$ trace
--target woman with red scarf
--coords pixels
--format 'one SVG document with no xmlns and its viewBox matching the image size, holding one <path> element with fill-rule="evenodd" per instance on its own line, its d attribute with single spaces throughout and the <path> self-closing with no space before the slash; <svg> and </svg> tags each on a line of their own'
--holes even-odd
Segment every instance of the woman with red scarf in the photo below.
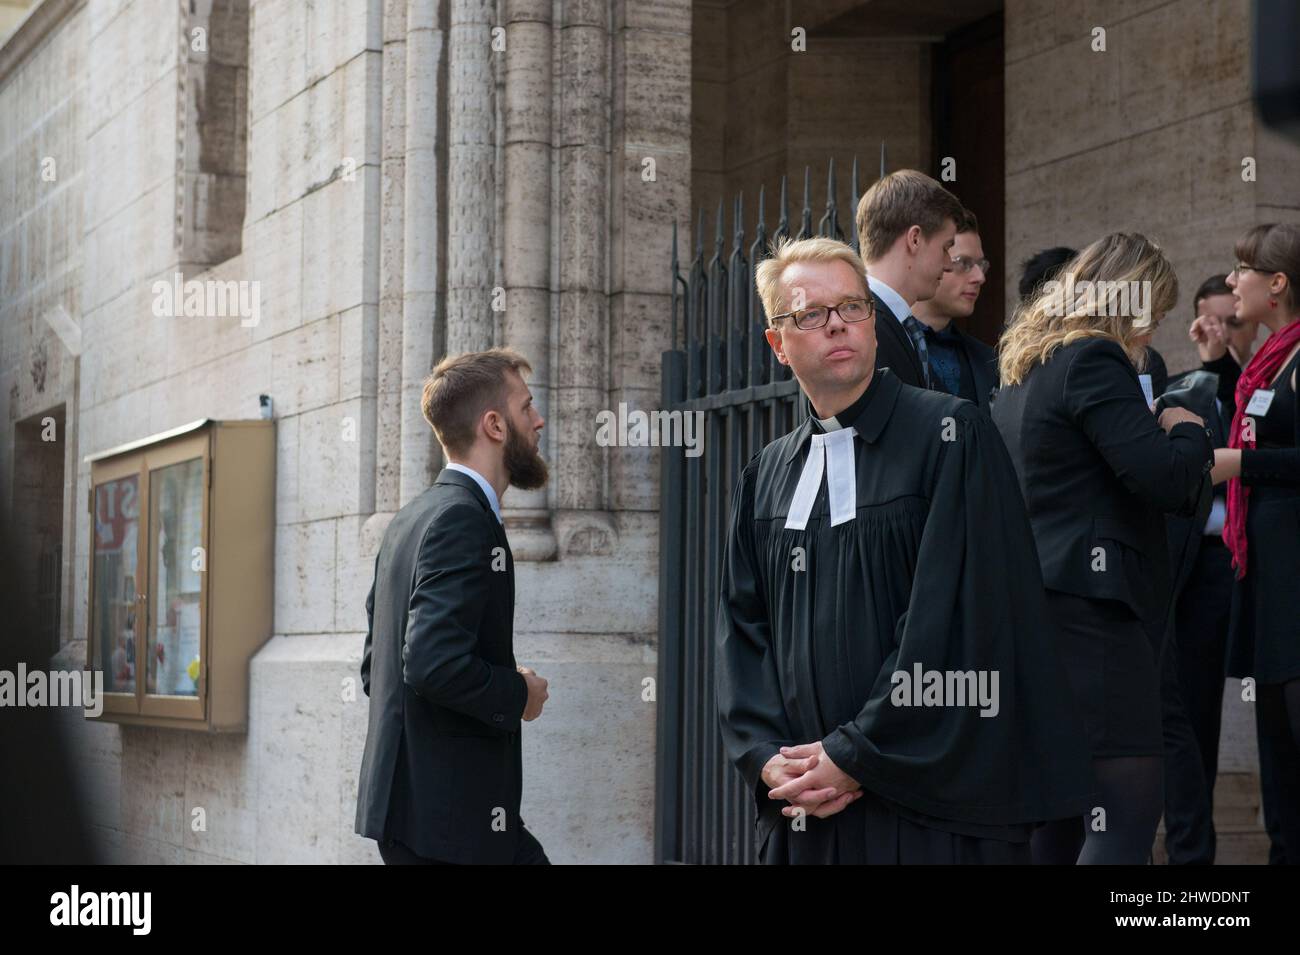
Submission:
<svg viewBox="0 0 1300 955">
<path fill-rule="evenodd" d="M 1234 294 L 1236 317 L 1262 323 L 1272 334 L 1243 370 L 1236 386 L 1236 406 L 1228 448 L 1215 451 L 1214 482 L 1228 481 L 1228 513 L 1222 537 L 1230 550 L 1236 578 L 1228 661 L 1228 675 L 1255 679 L 1256 719 L 1265 810 L 1282 838 L 1271 859 L 1300 865 L 1300 575 L 1300 399 L 1297 395 L 1297 367 L 1300 363 L 1300 226 L 1272 223 L 1254 227 L 1236 245 L 1237 266 L 1226 279 Z"/>
</svg>

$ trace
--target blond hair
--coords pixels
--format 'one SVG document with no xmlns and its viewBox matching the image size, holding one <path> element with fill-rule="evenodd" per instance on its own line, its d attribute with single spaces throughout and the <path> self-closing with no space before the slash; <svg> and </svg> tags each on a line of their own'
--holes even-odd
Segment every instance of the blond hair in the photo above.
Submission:
<svg viewBox="0 0 1300 955">
<path fill-rule="evenodd" d="M 508 348 L 497 347 L 488 350 L 444 357 L 425 380 L 422 395 L 422 411 L 444 449 L 451 454 L 464 454 L 474 443 L 479 418 L 489 409 L 500 409 L 505 400 L 507 371 L 531 371 L 531 365 L 520 353 Z"/>
<path fill-rule="evenodd" d="M 816 237 L 804 239 L 781 238 L 772 244 L 769 257 L 756 268 L 756 286 L 769 325 L 773 324 L 772 317 L 786 311 L 780 282 L 786 269 L 793 264 L 806 262 L 823 263 L 842 261 L 850 265 L 863 282 L 865 291 L 865 267 L 860 257 L 847 244 L 831 238 Z"/>
<path fill-rule="evenodd" d="M 900 236 L 917 224 L 927 239 L 942 228 L 946 220 L 951 220 L 959 226 L 959 231 L 975 231 L 975 228 L 961 229 L 969 214 L 956 197 L 933 178 L 917 170 L 905 169 L 888 174 L 873 184 L 859 202 L 855 223 L 864 257 L 867 261 L 875 261 L 884 257 Z"/>
<path fill-rule="evenodd" d="M 1140 234 L 1112 233 L 1090 244 L 1019 308 L 998 342 L 999 370 L 1003 385 L 1021 383 L 1034 365 L 1046 363 L 1056 349 L 1087 337 L 1108 338 L 1120 344 L 1138 369 L 1146 366 L 1145 338 L 1178 300 L 1177 274 L 1159 246 Z M 1127 302 L 1136 282 L 1146 302 L 1136 316 L 1131 309 L 1116 310 L 1113 306 L 1116 293 Z"/>
</svg>

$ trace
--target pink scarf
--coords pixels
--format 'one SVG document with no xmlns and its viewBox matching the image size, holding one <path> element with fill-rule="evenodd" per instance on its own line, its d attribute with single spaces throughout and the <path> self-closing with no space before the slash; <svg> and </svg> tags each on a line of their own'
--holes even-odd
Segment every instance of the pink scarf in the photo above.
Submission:
<svg viewBox="0 0 1300 955">
<path fill-rule="evenodd" d="M 1235 390 L 1236 409 L 1229 434 L 1229 447 L 1236 449 L 1254 449 L 1256 445 L 1253 426 L 1250 439 L 1245 440 L 1243 424 L 1246 414 L 1245 409 L 1255 391 L 1271 382 L 1292 349 L 1300 339 L 1300 321 L 1293 321 L 1267 338 L 1263 347 L 1255 354 L 1241 374 Z M 1228 481 L 1227 516 L 1222 536 L 1232 555 L 1232 563 L 1238 579 L 1244 578 L 1247 570 L 1247 549 L 1246 520 L 1250 488 L 1239 479 L 1235 478 Z"/>
</svg>

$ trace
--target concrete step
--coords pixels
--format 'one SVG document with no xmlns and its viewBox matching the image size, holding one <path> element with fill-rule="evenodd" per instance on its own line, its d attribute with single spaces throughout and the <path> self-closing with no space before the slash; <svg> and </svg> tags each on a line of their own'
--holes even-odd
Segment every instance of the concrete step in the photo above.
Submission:
<svg viewBox="0 0 1300 955">
<path fill-rule="evenodd" d="M 1267 864 L 1269 843 L 1263 822 L 1258 775 L 1253 772 L 1220 773 L 1216 781 L 1214 803 L 1214 813 L 1216 837 L 1216 864 Z M 1154 864 L 1167 864 L 1164 821 L 1162 817 L 1153 849 Z"/>
</svg>

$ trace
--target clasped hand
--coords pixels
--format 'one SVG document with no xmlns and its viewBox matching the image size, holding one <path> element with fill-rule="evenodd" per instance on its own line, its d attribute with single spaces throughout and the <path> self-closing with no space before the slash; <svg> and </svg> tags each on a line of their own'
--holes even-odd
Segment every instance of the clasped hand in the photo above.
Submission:
<svg viewBox="0 0 1300 955">
<path fill-rule="evenodd" d="M 760 776 L 769 788 L 769 798 L 786 800 L 790 804 L 782 809 L 782 814 L 793 819 L 800 810 L 818 818 L 825 818 L 840 812 L 862 795 L 860 784 L 841 770 L 825 752 L 821 741 L 783 748 L 767 762 Z"/>
</svg>

